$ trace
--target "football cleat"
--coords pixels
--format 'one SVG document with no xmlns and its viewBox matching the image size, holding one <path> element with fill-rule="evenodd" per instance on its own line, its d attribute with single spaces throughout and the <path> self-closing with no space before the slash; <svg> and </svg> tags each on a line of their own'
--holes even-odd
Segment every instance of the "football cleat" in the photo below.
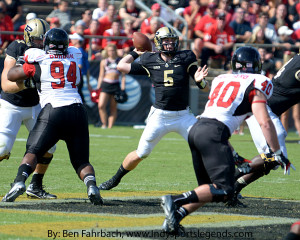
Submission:
<svg viewBox="0 0 300 240">
<path fill-rule="evenodd" d="M 226 207 L 231 208 L 231 207 L 234 208 L 234 207 L 239 208 L 246 208 L 247 206 L 240 201 L 241 200 L 238 200 L 243 198 L 241 194 L 239 193 L 234 193 L 233 197 L 226 202 L 225 205 Z"/>
<path fill-rule="evenodd" d="M 20 181 L 20 182 L 13 183 L 11 184 L 11 188 L 9 192 L 3 197 L 2 202 L 14 202 L 16 198 L 24 193 L 26 189 L 25 183 Z"/>
<path fill-rule="evenodd" d="M 178 235 L 180 232 L 181 234 L 181 229 L 183 228 L 179 223 L 181 219 L 180 220 L 177 216 L 176 218 L 177 207 L 173 201 L 171 195 L 166 195 L 161 198 L 161 205 L 165 213 L 166 218 L 164 223 L 163 224 L 163 229 L 165 232 Z"/>
<path fill-rule="evenodd" d="M 120 179 L 118 182 L 113 176 L 112 178 L 105 182 L 101 184 L 100 183 L 99 189 L 102 190 L 109 190 L 117 186 L 120 182 Z"/>
<path fill-rule="evenodd" d="M 1 157 L 0 158 L 0 162 L 5 159 L 8 160 L 9 160 L 10 154 L 11 153 L 9 153 Z"/>
<path fill-rule="evenodd" d="M 91 185 L 90 187 L 89 185 L 87 192 L 89 200 L 95 205 L 103 205 L 103 200 L 100 195 L 99 188 L 98 190 L 97 186 Z"/>
<path fill-rule="evenodd" d="M 46 199 L 56 199 L 57 197 L 56 195 L 52 194 L 51 194 L 47 192 L 43 189 L 43 186 L 40 186 L 36 184 L 31 183 L 28 187 L 26 191 L 27 196 L 31 198 Z"/>
</svg>

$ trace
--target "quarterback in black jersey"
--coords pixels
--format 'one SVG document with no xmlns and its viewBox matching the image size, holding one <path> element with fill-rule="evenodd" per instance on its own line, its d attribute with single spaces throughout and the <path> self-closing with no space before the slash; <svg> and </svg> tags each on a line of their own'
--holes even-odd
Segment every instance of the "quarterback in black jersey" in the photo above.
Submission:
<svg viewBox="0 0 300 240">
<path fill-rule="evenodd" d="M 170 132 L 176 132 L 182 136 L 187 140 L 188 133 L 190 129 L 196 121 L 195 116 L 191 113 L 188 105 L 189 95 L 189 78 L 191 77 L 195 80 L 198 87 L 204 91 L 208 91 L 209 87 L 204 78 L 207 74 L 206 65 L 202 68 L 197 66 L 196 62 L 196 58 L 193 52 L 189 50 L 183 51 L 177 51 L 179 42 L 178 37 L 174 30 L 164 26 L 157 31 L 154 40 L 158 52 L 139 52 L 135 50 L 122 58 L 118 65 L 118 70 L 126 74 L 147 75 L 150 77 L 155 89 L 155 102 L 151 108 L 150 112 L 147 119 L 147 123 L 139 142 L 138 148 L 127 155 L 116 174 L 110 179 L 99 186 L 100 190 L 109 190 L 118 185 L 124 175 L 135 168 L 141 161 L 149 155 L 155 146 L 163 136 Z M 140 62 L 132 62 L 139 57 L 140 55 Z"/>
<path fill-rule="evenodd" d="M 0 113 L 0 161 L 4 159 L 8 159 L 12 148 L 21 125 L 23 122 L 29 132 L 32 129 L 36 121 L 37 116 L 40 111 L 39 98 L 36 88 L 26 88 L 23 81 L 16 83 L 11 82 L 7 78 L 8 71 L 17 64 L 21 63 L 25 50 L 31 47 L 42 48 L 43 37 L 47 30 L 49 30 L 49 26 L 47 22 L 36 17 L 28 22 L 24 30 L 24 40 L 16 40 L 11 43 L 6 50 L 6 56 L 4 62 L 4 67 L 1 78 L 1 84 L 2 90 L 0 104 L 1 102 Z M 28 196 L 43 199 L 56 198 L 56 196 L 46 192 L 43 188 L 42 181 L 43 177 L 52 158 L 56 147 L 54 147 L 40 159 L 31 182 L 26 192 Z"/>
</svg>

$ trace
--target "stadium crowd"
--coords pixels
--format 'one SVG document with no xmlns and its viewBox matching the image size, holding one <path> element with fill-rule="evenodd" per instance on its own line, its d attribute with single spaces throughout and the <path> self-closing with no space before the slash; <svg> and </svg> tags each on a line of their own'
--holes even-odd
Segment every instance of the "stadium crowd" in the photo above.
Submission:
<svg viewBox="0 0 300 240">
<path fill-rule="evenodd" d="M 292 0 L 281 0 L 277 1 L 267 0 L 184 0 L 178 1 L 164 0 L 164 3 L 185 19 L 188 27 L 183 24 L 175 14 L 170 14 L 169 10 L 152 1 L 147 1 L 154 4 L 147 6 L 152 10 L 151 14 L 137 7 L 135 0 L 123 0 L 120 4 L 116 1 L 98 0 L 97 8 L 92 9 L 88 7 L 87 1 L 78 1 L 83 10 L 80 18 L 76 16 L 71 16 L 70 9 L 71 2 L 64 0 L 31 0 L 31 2 L 42 2 L 46 4 L 53 3 L 53 8 L 45 18 L 51 28 L 56 27 L 62 28 L 70 34 L 77 33 L 84 38 L 83 48 L 87 51 L 91 50 L 92 55 L 91 59 L 101 60 L 103 51 L 109 42 L 116 44 L 120 58 L 133 48 L 132 33 L 139 30 L 153 40 L 155 32 L 164 25 L 158 17 L 164 19 L 182 33 L 181 40 L 187 36 L 188 46 L 201 61 L 203 67 L 208 61 L 227 70 L 234 43 L 273 44 L 267 48 L 266 58 L 270 63 L 263 69 L 266 75 L 272 74 L 281 67 L 283 63 L 298 51 L 295 47 L 300 45 L 300 2 Z M 24 12 L 22 8 L 22 0 L 8 1 L 2 0 L 0 4 L 0 31 L 23 31 L 27 22 L 22 22 Z M 10 42 L 14 40 L 14 35 L 0 35 L 0 54 L 2 54 Z M 39 16 L 39 12 L 31 12 L 26 15 L 26 21 Z M 101 36 L 93 38 L 89 41 L 88 35 Z M 109 38 L 113 36 L 124 37 L 120 39 Z M 277 44 L 283 44 L 283 48 L 276 47 Z M 113 26 L 113 22 L 120 22 Z"/>
</svg>

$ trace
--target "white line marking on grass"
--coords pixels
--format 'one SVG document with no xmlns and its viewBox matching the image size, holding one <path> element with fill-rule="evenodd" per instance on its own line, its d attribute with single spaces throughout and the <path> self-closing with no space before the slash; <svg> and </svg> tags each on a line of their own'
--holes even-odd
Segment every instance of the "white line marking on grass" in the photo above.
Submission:
<svg viewBox="0 0 300 240">
<path fill-rule="evenodd" d="M 117 138 L 126 139 L 130 139 L 134 137 L 127 136 L 113 135 L 104 135 L 94 134 L 90 134 L 90 137 L 96 137 L 111 138 Z"/>
</svg>

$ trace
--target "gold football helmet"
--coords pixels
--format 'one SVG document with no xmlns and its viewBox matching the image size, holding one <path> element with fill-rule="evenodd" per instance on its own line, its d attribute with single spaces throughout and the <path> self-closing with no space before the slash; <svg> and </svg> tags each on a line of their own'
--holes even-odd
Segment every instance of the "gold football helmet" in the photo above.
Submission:
<svg viewBox="0 0 300 240">
<path fill-rule="evenodd" d="M 33 47 L 42 48 L 43 46 L 43 44 L 36 44 L 35 45 L 34 40 L 43 40 L 45 34 L 50 28 L 49 24 L 44 20 L 39 18 L 35 18 L 35 19 L 30 20 L 25 27 L 24 32 L 24 38 L 25 42 L 28 47 Z"/>
<path fill-rule="evenodd" d="M 154 38 L 154 42 L 156 47 L 158 51 L 162 52 L 168 55 L 172 55 L 176 53 L 178 49 L 179 44 L 179 40 L 178 36 L 175 31 L 171 28 L 167 27 L 161 27 L 156 33 Z M 174 47 L 173 51 L 165 50 L 162 43 L 164 38 L 172 38 L 176 41 L 174 43 Z"/>
</svg>

